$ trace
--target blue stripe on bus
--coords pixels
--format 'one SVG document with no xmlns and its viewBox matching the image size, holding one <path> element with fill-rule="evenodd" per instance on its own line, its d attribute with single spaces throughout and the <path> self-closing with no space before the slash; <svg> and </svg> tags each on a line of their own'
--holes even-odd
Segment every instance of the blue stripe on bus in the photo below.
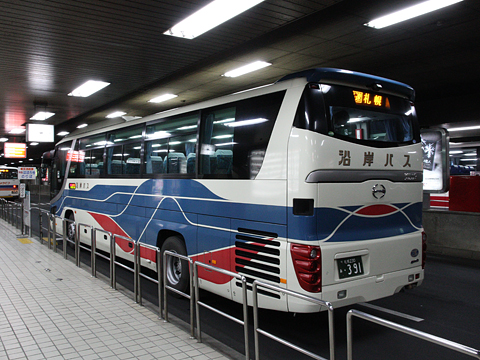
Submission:
<svg viewBox="0 0 480 360">
<path fill-rule="evenodd" d="M 229 224 L 229 219 L 242 219 L 247 222 L 254 222 L 265 225 L 265 232 L 270 226 L 283 228 L 288 224 L 288 233 L 280 231 L 279 236 L 293 240 L 314 241 L 353 241 L 402 235 L 419 231 L 421 227 L 422 203 L 406 204 L 392 204 L 400 210 L 385 216 L 356 216 L 355 212 L 362 206 L 348 206 L 341 209 L 329 208 L 316 208 L 313 216 L 294 216 L 291 208 L 276 206 L 228 202 L 214 194 L 202 184 L 192 180 L 164 180 L 148 180 L 138 187 L 130 186 L 97 185 L 89 190 L 65 190 L 64 197 L 55 204 L 59 207 L 57 214 L 61 213 L 64 207 L 69 207 L 108 215 L 132 238 L 137 239 L 143 233 L 141 241 L 155 242 L 158 232 L 163 229 L 176 230 L 183 234 L 185 238 L 196 239 L 198 219 L 200 225 L 211 226 L 202 222 L 207 219 L 223 218 L 222 224 Z M 225 247 L 229 243 L 230 229 L 225 227 Z M 194 244 L 187 244 L 189 254 L 197 249 L 190 249 Z M 215 250 L 212 245 L 199 251 Z"/>
</svg>

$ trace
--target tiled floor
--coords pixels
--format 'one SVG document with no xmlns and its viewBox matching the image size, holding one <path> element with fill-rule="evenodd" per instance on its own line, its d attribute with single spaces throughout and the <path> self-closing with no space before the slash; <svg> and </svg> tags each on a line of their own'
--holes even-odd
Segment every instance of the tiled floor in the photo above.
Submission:
<svg viewBox="0 0 480 360">
<path fill-rule="evenodd" d="M 110 288 L 104 281 L 91 277 L 88 271 L 76 267 L 73 262 L 64 260 L 62 256 L 54 253 L 36 240 L 29 241 L 18 236 L 18 231 L 0 219 L 0 242 L 2 250 L 0 254 L 0 359 L 86 359 L 172 359 L 229 359 L 205 344 L 189 338 L 189 333 L 159 319 L 157 315 L 148 309 L 137 304 L 123 294 Z"/>
</svg>

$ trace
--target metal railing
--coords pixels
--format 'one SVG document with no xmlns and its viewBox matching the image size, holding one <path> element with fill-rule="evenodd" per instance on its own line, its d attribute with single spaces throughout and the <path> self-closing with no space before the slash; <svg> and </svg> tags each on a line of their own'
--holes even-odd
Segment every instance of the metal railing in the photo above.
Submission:
<svg viewBox="0 0 480 360">
<path fill-rule="evenodd" d="M 242 275 L 227 270 L 202 263 L 198 261 L 194 263 L 194 275 L 195 297 L 196 316 L 197 326 L 197 341 L 202 343 L 200 313 L 200 305 L 237 323 L 244 326 L 245 356 L 246 360 L 249 360 L 249 350 L 248 327 L 248 307 L 246 277 Z M 243 321 L 232 316 L 207 304 L 200 301 L 198 270 L 199 266 L 212 271 L 214 271 L 237 279 L 241 281 L 242 285 L 243 311 Z"/>
<path fill-rule="evenodd" d="M 112 287 L 117 291 L 116 270 L 115 264 L 134 274 L 134 301 L 138 303 L 138 299 L 137 272 L 137 268 L 138 266 L 135 255 L 136 241 L 130 238 L 116 234 L 112 234 L 110 250 L 111 260 L 110 258 L 111 264 L 111 280 L 113 285 Z M 133 269 L 122 263 L 116 260 L 116 247 L 117 239 L 121 239 L 126 241 L 132 244 L 132 250 L 134 258 L 133 265 Z"/>
<path fill-rule="evenodd" d="M 139 242 L 137 242 L 135 253 L 136 255 L 136 261 L 139 263 L 137 275 L 138 293 L 138 304 L 143 305 L 142 289 L 141 282 L 141 278 L 144 278 L 152 282 L 157 284 L 158 300 L 158 308 L 159 318 L 163 318 L 162 312 L 164 301 L 163 291 L 162 270 L 161 252 L 159 248 L 155 246 Z M 157 274 L 157 280 L 144 274 L 141 270 L 141 249 L 143 248 L 148 249 L 155 252 L 155 267 Z"/>
<path fill-rule="evenodd" d="M 190 335 L 193 339 L 195 337 L 194 322 L 194 302 L 195 298 L 194 287 L 194 277 L 193 260 L 186 256 L 170 251 L 164 251 L 163 258 L 163 292 L 165 321 L 168 321 L 168 304 L 167 289 L 185 298 L 189 299 L 190 307 Z M 168 285 L 167 276 L 167 271 L 168 257 L 175 257 L 188 263 L 189 277 L 189 294 L 180 291 L 172 286 Z"/>
<path fill-rule="evenodd" d="M 348 311 L 347 316 L 347 360 L 353 360 L 353 346 L 352 323 L 352 318 L 355 316 L 360 318 L 377 324 L 418 338 L 450 349 L 466 355 L 480 359 L 480 351 L 476 349 L 445 339 L 440 337 L 417 330 L 380 318 L 357 310 L 353 309 Z"/>
<path fill-rule="evenodd" d="M 311 352 L 292 343 L 287 341 L 259 328 L 258 303 L 258 288 L 259 286 L 305 300 L 306 301 L 311 302 L 326 308 L 328 312 L 329 334 L 329 340 L 330 360 L 335 360 L 334 322 L 334 309 L 331 303 L 318 299 L 274 285 L 256 280 L 253 283 L 253 303 L 254 325 L 255 357 L 256 360 L 260 359 L 258 334 L 261 334 L 269 338 L 289 347 L 310 357 L 319 360 L 326 360 L 325 358 Z"/>
</svg>

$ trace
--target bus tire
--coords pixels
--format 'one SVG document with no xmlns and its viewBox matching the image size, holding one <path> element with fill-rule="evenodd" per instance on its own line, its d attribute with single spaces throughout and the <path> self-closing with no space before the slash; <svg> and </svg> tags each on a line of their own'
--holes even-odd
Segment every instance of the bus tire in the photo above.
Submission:
<svg viewBox="0 0 480 360">
<path fill-rule="evenodd" d="M 175 289 L 184 293 L 189 293 L 189 273 L 188 262 L 172 256 L 167 256 L 166 263 L 166 274 L 167 284 Z M 178 236 L 171 236 L 166 239 L 161 248 L 162 260 L 164 251 L 170 251 L 182 255 L 187 256 L 186 248 L 183 241 Z"/>
<path fill-rule="evenodd" d="M 71 241 L 68 241 L 68 246 L 72 248 L 76 247 L 75 246 L 75 240 L 76 226 L 74 222 L 75 220 L 73 212 L 72 212 L 68 215 L 67 219 L 71 220 L 72 221 L 67 221 L 66 228 L 67 226 L 67 239 Z"/>
</svg>

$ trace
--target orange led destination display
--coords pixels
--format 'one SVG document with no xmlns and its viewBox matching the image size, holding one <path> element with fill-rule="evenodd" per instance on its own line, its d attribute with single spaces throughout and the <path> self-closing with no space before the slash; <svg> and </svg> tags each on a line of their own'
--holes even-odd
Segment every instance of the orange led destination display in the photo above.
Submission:
<svg viewBox="0 0 480 360">
<path fill-rule="evenodd" d="M 360 105 L 364 105 L 376 107 L 381 107 L 390 108 L 390 104 L 388 98 L 381 95 L 376 94 L 372 94 L 367 92 L 352 90 L 353 94 L 355 103 Z"/>
<path fill-rule="evenodd" d="M 4 154 L 5 158 L 26 158 L 26 143 L 11 143 L 7 142 L 5 143 L 4 144 Z"/>
</svg>

